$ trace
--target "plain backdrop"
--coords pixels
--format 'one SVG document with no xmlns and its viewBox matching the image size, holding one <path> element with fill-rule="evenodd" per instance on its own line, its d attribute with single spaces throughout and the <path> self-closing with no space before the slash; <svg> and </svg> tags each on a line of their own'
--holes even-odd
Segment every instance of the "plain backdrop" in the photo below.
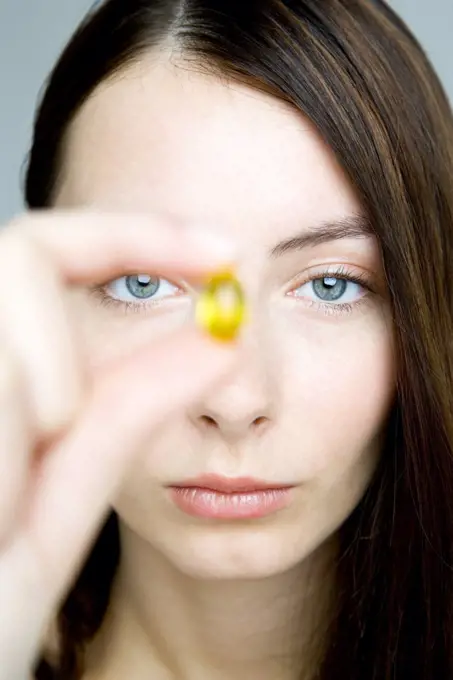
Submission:
<svg viewBox="0 0 453 680">
<path fill-rule="evenodd" d="M 77 24 L 93 4 L 93 0 L 0 0 L 0 220 L 0 224 L 22 210 L 21 181 L 23 164 L 29 147 L 33 116 L 38 96 L 47 75 L 62 48 Z M 390 4 L 402 15 L 424 46 L 445 85 L 451 100 L 453 100 L 453 0 L 390 0 Z"/>
</svg>

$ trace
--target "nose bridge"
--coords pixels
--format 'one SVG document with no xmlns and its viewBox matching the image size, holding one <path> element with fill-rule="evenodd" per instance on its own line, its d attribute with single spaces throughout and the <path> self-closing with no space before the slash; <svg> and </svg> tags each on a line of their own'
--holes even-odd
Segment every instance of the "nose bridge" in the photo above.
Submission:
<svg viewBox="0 0 453 680">
<path fill-rule="evenodd" d="M 274 418 L 276 406 L 277 388 L 275 377 L 276 372 L 272 362 L 270 354 L 262 343 L 257 342 L 257 336 L 251 329 L 245 331 L 238 347 L 240 354 L 234 373 L 214 389 L 206 394 L 191 413 L 191 417 L 198 425 L 217 429 L 225 435 L 231 435 L 242 436 L 252 429 L 258 427 L 263 428 L 266 423 L 270 423 Z"/>
</svg>

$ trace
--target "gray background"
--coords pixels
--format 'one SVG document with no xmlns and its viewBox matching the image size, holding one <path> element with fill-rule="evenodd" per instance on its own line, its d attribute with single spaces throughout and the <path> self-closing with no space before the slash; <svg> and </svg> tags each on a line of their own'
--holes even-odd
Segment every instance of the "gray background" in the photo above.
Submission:
<svg viewBox="0 0 453 680">
<path fill-rule="evenodd" d="M 0 0 L 0 90 L 1 94 L 0 121 L 0 224 L 23 209 L 20 187 L 21 168 L 29 146 L 32 119 L 36 101 L 44 80 L 59 52 L 82 16 L 93 5 L 93 0 Z M 450 65 L 453 60 L 452 30 L 453 26 L 453 0 L 390 0 L 392 4 L 408 23 L 423 44 L 439 73 L 453 102 L 453 73 Z"/>
</svg>

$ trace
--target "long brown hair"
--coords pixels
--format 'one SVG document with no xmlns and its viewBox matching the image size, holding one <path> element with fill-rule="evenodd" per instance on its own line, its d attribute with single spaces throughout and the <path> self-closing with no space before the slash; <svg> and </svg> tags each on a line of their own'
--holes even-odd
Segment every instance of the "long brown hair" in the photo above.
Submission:
<svg viewBox="0 0 453 680">
<path fill-rule="evenodd" d="M 338 592 L 332 625 L 317 676 L 321 680 L 442 680 L 453 677 L 453 363 L 453 120 L 448 100 L 423 50 L 401 20 L 379 0 L 107 0 L 82 23 L 53 70 L 38 109 L 25 183 L 26 202 L 31 209 L 50 205 L 64 157 L 64 142 L 71 120 L 97 85 L 164 41 L 174 43 L 195 68 L 237 80 L 280 97 L 311 119 L 336 155 L 363 203 L 381 247 L 393 316 L 396 341 L 397 391 L 379 466 L 361 502 L 339 530 Z M 120 554 L 117 519 L 112 513 L 58 616 L 61 654 L 57 663 L 43 657 L 35 668 L 37 679 L 76 680 L 83 675 L 83 651 L 102 624 Z"/>
</svg>

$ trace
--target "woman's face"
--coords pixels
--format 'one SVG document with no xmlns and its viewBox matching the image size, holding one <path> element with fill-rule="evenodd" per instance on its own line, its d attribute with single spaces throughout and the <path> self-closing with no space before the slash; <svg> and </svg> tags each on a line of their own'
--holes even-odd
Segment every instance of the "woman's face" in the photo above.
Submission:
<svg viewBox="0 0 453 680">
<path fill-rule="evenodd" d="M 80 111 L 68 139 L 65 170 L 56 205 L 139 210 L 161 213 L 229 235 L 239 245 L 238 273 L 249 299 L 250 319 L 238 349 L 238 368 L 222 385 L 155 431 L 124 484 L 115 506 L 125 526 L 185 573 L 208 578 L 247 578 L 277 574 L 302 562 L 336 532 L 363 496 L 378 461 L 386 418 L 393 401 L 395 387 L 391 324 L 377 241 L 368 234 L 333 239 L 336 223 L 360 222 L 361 206 L 334 158 L 309 121 L 283 103 L 266 94 L 148 58 L 96 92 Z M 135 311 L 117 304 L 106 305 L 84 292 L 76 299 L 87 352 L 94 369 L 142 342 L 144 337 L 159 339 L 191 319 L 197 289 L 183 280 L 160 280 L 140 297 L 138 280 L 124 277 L 109 283 L 106 292 L 121 302 L 139 304 Z M 230 477 L 252 477 L 277 485 L 292 484 L 285 507 L 257 519 L 217 519 L 188 515 L 174 503 L 167 487 L 207 473 Z M 301 237 L 327 229 L 329 238 L 305 245 Z M 359 277 L 360 283 L 342 280 L 339 276 Z"/>
</svg>

